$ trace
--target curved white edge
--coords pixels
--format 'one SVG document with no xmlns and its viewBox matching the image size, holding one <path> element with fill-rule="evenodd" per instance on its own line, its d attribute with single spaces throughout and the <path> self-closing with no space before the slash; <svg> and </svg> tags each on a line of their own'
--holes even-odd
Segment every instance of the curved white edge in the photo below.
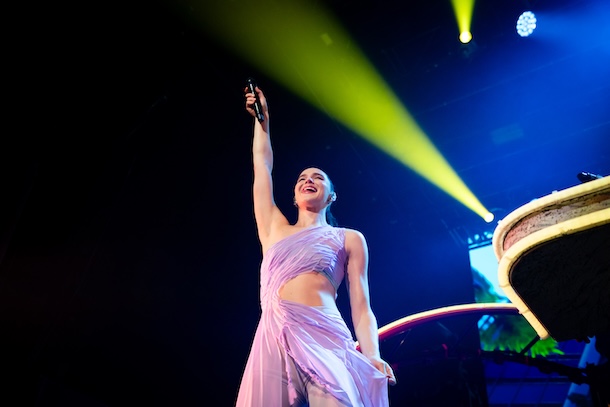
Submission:
<svg viewBox="0 0 610 407">
<path fill-rule="evenodd" d="M 503 255 L 503 245 L 504 239 L 507 233 L 508 233 L 508 229 L 504 227 L 504 223 L 503 220 L 499 220 L 492 236 L 492 246 L 496 259 L 499 261 Z"/>
<path fill-rule="evenodd" d="M 503 245 L 504 239 L 509 230 L 519 221 L 528 215 L 539 211 L 543 208 L 549 206 L 581 196 L 588 195 L 607 189 L 610 184 L 610 176 L 601 178 L 581 184 L 535 199 L 513 211 L 504 218 L 498 221 L 497 226 L 492 237 L 492 242 L 494 253 L 499 261 L 504 254 Z"/>
<path fill-rule="evenodd" d="M 507 250 L 499 261 L 498 270 L 498 277 L 499 285 L 507 297 L 517 308 L 535 330 L 538 335 L 541 339 L 545 339 L 549 337 L 549 333 L 542 323 L 536 317 L 510 284 L 510 272 L 517 259 L 525 252 L 542 243 L 556 239 L 560 237 L 605 224 L 610 222 L 610 208 L 608 208 L 562 222 L 535 232 L 518 241 Z"/>
<path fill-rule="evenodd" d="M 462 304 L 443 307 L 421 312 L 406 316 L 381 327 L 378 331 L 380 341 L 393 335 L 411 328 L 422 323 L 454 315 L 458 315 L 479 314 L 484 315 L 488 314 L 509 313 L 517 314 L 518 310 L 513 304 L 505 303 L 472 303 L 468 304 Z"/>
</svg>

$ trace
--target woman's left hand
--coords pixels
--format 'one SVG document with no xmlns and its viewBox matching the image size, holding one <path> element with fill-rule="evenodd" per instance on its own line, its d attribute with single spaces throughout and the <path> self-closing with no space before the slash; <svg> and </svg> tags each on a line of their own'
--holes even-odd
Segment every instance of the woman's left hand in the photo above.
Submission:
<svg viewBox="0 0 610 407">
<path fill-rule="evenodd" d="M 391 385 L 396 385 L 397 381 L 393 370 L 390 364 L 379 358 L 373 358 L 375 359 L 371 359 L 372 364 L 381 372 L 388 378 L 390 386 Z"/>
</svg>

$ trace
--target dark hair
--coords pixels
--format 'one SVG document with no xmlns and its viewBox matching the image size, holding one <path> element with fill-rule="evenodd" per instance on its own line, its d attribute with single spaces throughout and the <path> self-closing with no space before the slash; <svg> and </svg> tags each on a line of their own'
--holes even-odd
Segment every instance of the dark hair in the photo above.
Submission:
<svg viewBox="0 0 610 407">
<path fill-rule="evenodd" d="M 338 226 L 338 223 L 336 219 L 330 210 L 330 207 L 327 207 L 326 212 L 326 219 L 327 223 L 331 226 Z"/>
<path fill-rule="evenodd" d="M 331 208 L 332 200 L 326 208 L 326 220 L 329 225 L 334 226 L 338 226 L 338 222 L 334 215 L 331 212 Z M 327 177 L 330 185 L 330 189 L 331 193 L 335 193 L 335 190 L 333 182 L 331 181 L 329 177 Z"/>
</svg>

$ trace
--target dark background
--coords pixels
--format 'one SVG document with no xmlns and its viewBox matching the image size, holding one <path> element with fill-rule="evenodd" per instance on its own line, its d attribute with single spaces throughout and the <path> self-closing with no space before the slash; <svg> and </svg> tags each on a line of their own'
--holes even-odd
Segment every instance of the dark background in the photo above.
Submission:
<svg viewBox="0 0 610 407">
<path fill-rule="evenodd" d="M 293 181 L 304 166 L 316 165 L 328 171 L 340 196 L 333 209 L 341 225 L 361 229 L 369 242 L 371 298 L 381 326 L 409 314 L 442 306 L 474 301 L 466 237 L 494 229 L 451 198 L 328 117 L 314 110 L 228 49 L 222 47 L 160 0 L 29 7 L 9 13 L 6 86 L 7 118 L 1 149 L 3 170 L 0 269 L 0 306 L 2 366 L 8 375 L 1 397 L 17 396 L 8 405 L 41 406 L 232 405 L 258 317 L 258 270 L 260 254 L 251 207 L 250 145 L 252 120 L 243 109 L 243 87 L 248 76 L 255 76 L 272 104 L 272 134 L 276 155 L 276 200 L 290 218 Z M 610 172 L 609 66 L 610 48 L 607 21 L 610 9 L 603 1 L 479 1 L 475 7 L 476 47 L 460 46 L 448 1 L 428 1 L 425 6 L 393 1 L 333 1 L 326 3 L 351 32 L 463 180 L 498 219 L 531 200 L 580 183 L 575 175 L 583 170 L 604 176 Z M 559 37 L 528 41 L 515 35 L 514 24 L 519 14 L 529 8 L 560 16 Z M 348 311 L 343 287 L 338 297 L 341 309 Z"/>
</svg>

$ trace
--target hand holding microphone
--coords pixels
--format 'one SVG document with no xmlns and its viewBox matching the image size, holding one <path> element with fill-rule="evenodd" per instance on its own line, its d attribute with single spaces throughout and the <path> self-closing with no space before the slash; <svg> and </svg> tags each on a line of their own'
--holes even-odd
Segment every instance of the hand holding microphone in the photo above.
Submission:
<svg viewBox="0 0 610 407">
<path fill-rule="evenodd" d="M 256 117 L 261 124 L 265 119 L 262 106 L 260 102 L 258 94 L 256 90 L 256 83 L 252 77 L 249 77 L 247 80 L 248 89 L 250 93 L 254 94 L 255 98 L 255 102 L 253 106 L 254 112 L 255 110 Z"/>
</svg>

